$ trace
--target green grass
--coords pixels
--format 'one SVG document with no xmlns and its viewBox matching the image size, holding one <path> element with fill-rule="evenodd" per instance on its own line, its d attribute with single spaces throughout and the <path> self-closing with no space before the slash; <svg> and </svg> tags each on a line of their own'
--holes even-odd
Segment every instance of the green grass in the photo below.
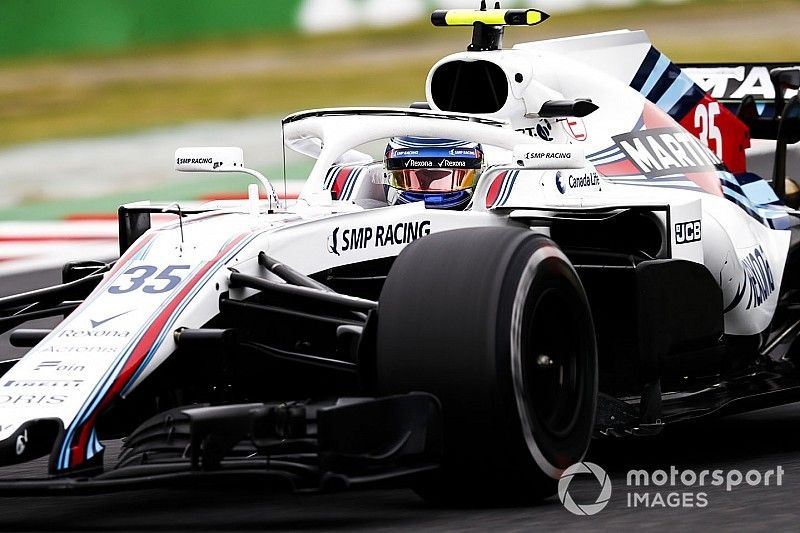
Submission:
<svg viewBox="0 0 800 533">
<path fill-rule="evenodd" d="M 382 30 L 364 30 L 324 36 L 276 35 L 254 38 L 219 40 L 152 47 L 110 55 L 81 55 L 0 62 L 0 146 L 46 139 L 103 135 L 206 119 L 231 119 L 261 115 L 278 115 L 309 107 L 414 101 L 424 97 L 424 81 L 431 64 L 444 54 L 462 49 L 469 39 L 469 29 L 434 29 L 425 21 L 402 27 Z M 681 30 L 689 20 L 743 21 L 765 10 L 783 10 L 787 20 L 800 20 L 800 3 L 795 1 L 701 0 L 685 5 L 652 4 L 643 7 L 588 11 L 555 16 L 536 29 L 508 29 L 505 44 L 623 27 L 648 29 L 659 48 L 677 61 L 746 61 L 794 59 L 800 57 L 800 40 L 772 37 L 769 28 L 753 28 L 753 32 L 711 32 L 707 35 L 687 35 Z M 268 68 L 255 68 L 226 73 L 224 69 L 246 58 L 261 58 L 273 65 Z M 209 71 L 202 75 L 170 74 L 170 68 L 179 71 L 185 64 Z M 143 72 L 141 77 L 126 75 L 126 71 Z"/>
<path fill-rule="evenodd" d="M 0 221 L 6 220 L 25 221 L 62 219 L 74 214 L 102 214 L 115 213 L 119 205 L 144 200 L 156 202 L 166 202 L 195 200 L 208 195 L 231 193 L 246 194 L 247 186 L 253 180 L 245 176 L 235 177 L 231 175 L 197 174 L 192 176 L 191 181 L 183 180 L 166 183 L 160 186 L 133 191 L 127 190 L 95 197 L 23 202 L 14 206 L 0 209 Z M 311 168 L 311 161 L 287 166 L 288 179 L 304 179 Z M 273 184 L 280 194 L 283 190 L 282 167 L 260 169 L 267 175 L 272 177 Z"/>
<path fill-rule="evenodd" d="M 373 76 L 354 68 L 325 72 L 259 74 L 235 80 L 213 79 L 201 82 L 194 80 L 162 80 L 144 83 L 117 83 L 68 89 L 58 86 L 44 88 L 35 92 L 0 95 L 0 144 L 10 144 L 52 138 L 111 134 L 202 119 L 231 119 L 262 115 L 279 114 L 309 106 L 318 107 L 357 105 L 365 102 L 400 101 L 424 98 L 424 88 L 418 80 L 424 80 L 430 65 L 398 63 L 405 76 L 392 76 L 390 72 L 380 71 Z"/>
</svg>

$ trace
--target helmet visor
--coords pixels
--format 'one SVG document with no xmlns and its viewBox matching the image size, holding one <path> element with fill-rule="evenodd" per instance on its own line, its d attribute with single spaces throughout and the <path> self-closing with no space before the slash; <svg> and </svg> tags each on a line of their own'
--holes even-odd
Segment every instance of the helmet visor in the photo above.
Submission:
<svg viewBox="0 0 800 533">
<path fill-rule="evenodd" d="M 387 170 L 390 187 L 406 191 L 425 192 L 451 192 L 474 188 L 478 174 L 478 169 L 432 169 L 417 169 Z"/>
</svg>

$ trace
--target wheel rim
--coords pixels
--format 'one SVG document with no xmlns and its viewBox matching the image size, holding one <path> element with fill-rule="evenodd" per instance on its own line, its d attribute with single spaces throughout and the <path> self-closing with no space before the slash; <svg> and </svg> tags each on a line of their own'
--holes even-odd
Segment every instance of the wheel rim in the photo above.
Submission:
<svg viewBox="0 0 800 533">
<path fill-rule="evenodd" d="M 597 389 L 594 375 L 594 342 L 591 315 L 581 295 L 580 287 L 566 257 L 556 247 L 541 247 L 530 257 L 517 285 L 511 320 L 511 370 L 515 400 L 522 431 L 528 450 L 541 470 L 551 478 L 558 479 L 564 469 L 582 458 L 588 445 L 595 412 L 593 390 Z M 547 355 L 553 362 L 549 369 L 557 372 L 545 373 L 538 363 L 540 355 Z M 549 346 L 559 347 L 558 351 Z"/>
<path fill-rule="evenodd" d="M 582 398 L 584 373 L 580 370 L 581 330 L 577 316 L 565 290 L 559 287 L 552 287 L 543 291 L 535 301 L 530 302 L 523 316 L 521 348 L 521 362 L 526 399 L 541 428 L 557 439 L 563 439 L 573 431 L 579 419 Z"/>
</svg>

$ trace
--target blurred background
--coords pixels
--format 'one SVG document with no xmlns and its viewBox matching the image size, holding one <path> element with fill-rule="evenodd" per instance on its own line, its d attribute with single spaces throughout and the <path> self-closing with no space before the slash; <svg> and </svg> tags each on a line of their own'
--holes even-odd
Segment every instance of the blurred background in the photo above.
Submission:
<svg viewBox="0 0 800 533">
<path fill-rule="evenodd" d="M 306 108 L 355 105 L 405 105 L 424 98 L 424 80 L 431 65 L 443 55 L 464 49 L 470 38 L 469 28 L 433 28 L 427 19 L 434 8 L 477 8 L 478 0 L 79 0 L 3 0 L 0 30 L 0 269 L 24 269 L 41 262 L 42 243 L 47 243 L 47 259 L 55 264 L 71 254 L 106 253 L 114 248 L 116 228 L 113 219 L 118 205 L 139 200 L 184 200 L 243 196 L 248 178 L 228 175 L 177 174 L 171 170 L 174 148 L 184 145 L 242 145 L 248 165 L 281 182 L 283 171 L 279 120 L 288 113 Z M 708 61 L 791 61 L 800 59 L 797 23 L 800 19 L 800 0 L 528 0 L 503 2 L 503 7 L 537 7 L 553 16 L 536 28 L 511 28 L 506 33 L 506 44 L 622 28 L 646 29 L 656 46 L 677 62 Z M 290 157 L 287 168 L 289 196 L 296 191 L 310 162 Z"/>
</svg>

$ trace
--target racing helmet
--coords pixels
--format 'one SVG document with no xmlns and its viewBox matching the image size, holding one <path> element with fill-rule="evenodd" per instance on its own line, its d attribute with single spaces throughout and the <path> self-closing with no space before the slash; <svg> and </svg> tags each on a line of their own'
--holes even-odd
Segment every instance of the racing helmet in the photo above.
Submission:
<svg viewBox="0 0 800 533">
<path fill-rule="evenodd" d="M 394 205 L 422 201 L 430 208 L 463 209 L 469 204 L 473 190 L 483 169 L 484 164 L 483 149 L 479 143 L 437 138 L 404 136 L 391 138 L 385 150 L 385 174 L 388 187 L 387 198 L 390 204 Z"/>
</svg>

